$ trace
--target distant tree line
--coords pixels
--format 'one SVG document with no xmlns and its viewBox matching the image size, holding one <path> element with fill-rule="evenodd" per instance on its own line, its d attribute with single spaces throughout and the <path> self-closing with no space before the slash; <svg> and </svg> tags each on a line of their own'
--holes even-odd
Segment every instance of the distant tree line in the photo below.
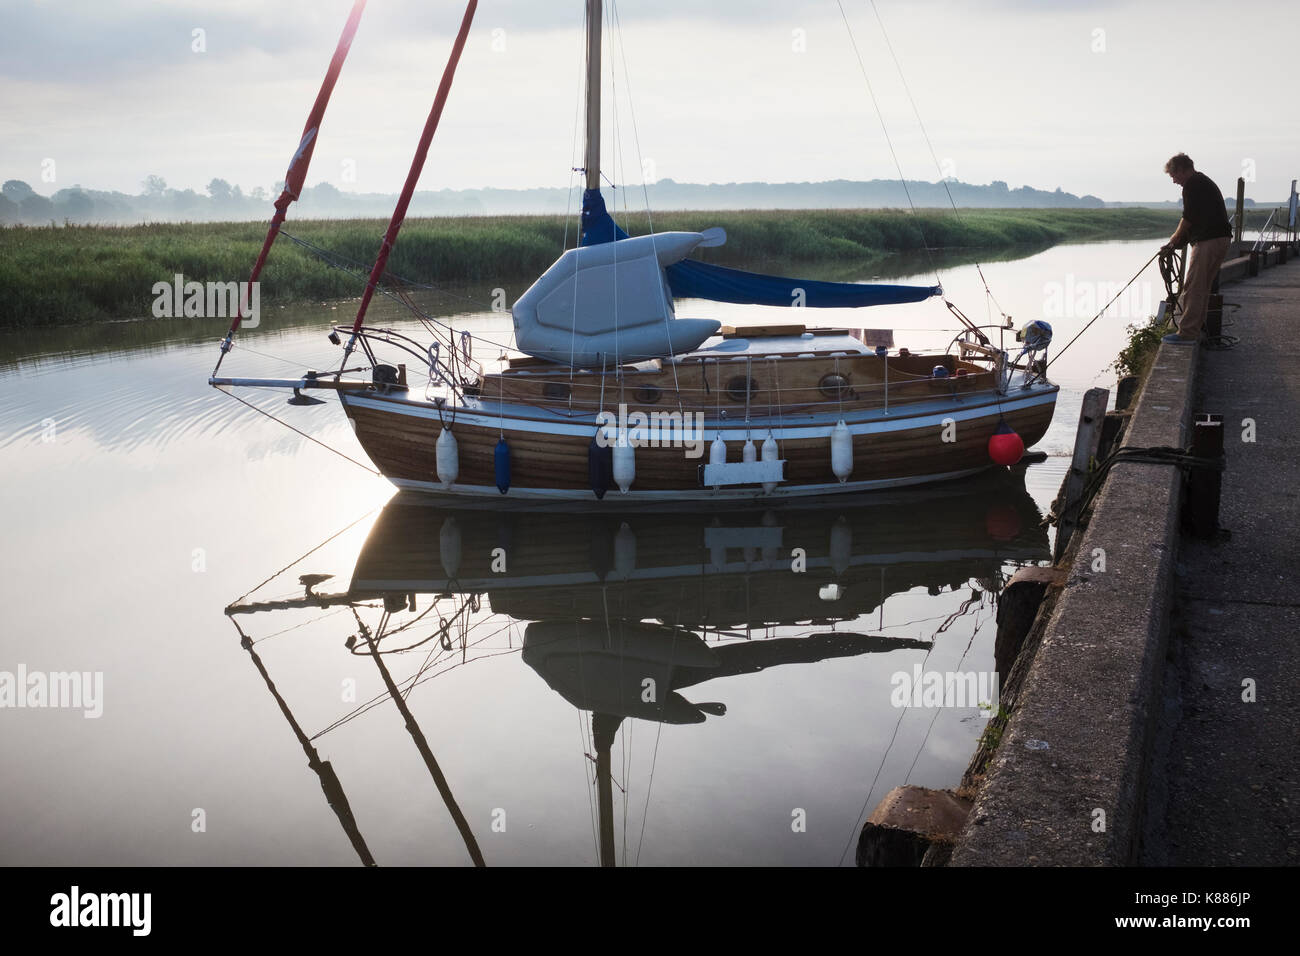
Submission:
<svg viewBox="0 0 1300 956">
<path fill-rule="evenodd" d="M 205 195 L 190 189 L 170 189 L 162 176 L 150 175 L 142 182 L 140 194 L 86 189 L 79 185 L 61 189 L 48 196 L 38 194 L 28 182 L 12 179 L 0 185 L 0 224 L 45 225 L 71 223 L 133 224 L 148 221 L 208 221 L 270 218 L 271 199 L 264 187 L 256 187 L 246 194 L 237 186 L 216 177 L 209 183 Z"/>
<path fill-rule="evenodd" d="M 944 182 L 908 181 L 906 192 L 897 180 L 759 183 L 692 184 L 663 179 L 650 187 L 650 198 L 655 210 L 826 209 L 906 208 L 909 203 L 926 208 L 948 208 L 950 195 L 959 208 L 1098 208 L 1125 205 L 1177 208 L 1178 202 L 1107 203 L 1097 197 L 1023 187 L 1012 189 L 1000 180 L 983 186 L 951 180 Z M 78 184 L 44 197 L 23 180 L 7 180 L 0 189 L 0 225 L 133 224 L 152 222 L 260 221 L 269 219 L 283 183 L 278 183 L 269 191 L 258 185 L 247 192 L 221 178 L 211 179 L 204 192 L 170 188 L 161 176 L 151 174 L 142 181 L 140 194 L 85 189 Z M 561 187 L 527 189 L 478 189 L 417 191 L 409 211 L 412 216 L 484 216 L 529 214 L 562 215 L 576 210 L 577 198 Z M 294 212 L 297 218 L 387 218 L 396 202 L 395 194 L 343 192 L 326 182 L 305 189 Z M 636 216 L 644 203 L 639 185 L 624 206 L 622 190 L 612 190 L 606 197 L 616 214 Z"/>
</svg>

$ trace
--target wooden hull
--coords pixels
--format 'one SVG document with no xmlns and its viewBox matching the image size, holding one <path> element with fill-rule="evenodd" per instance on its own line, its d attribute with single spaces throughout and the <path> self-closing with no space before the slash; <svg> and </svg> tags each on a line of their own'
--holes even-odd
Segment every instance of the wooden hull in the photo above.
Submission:
<svg viewBox="0 0 1300 956">
<path fill-rule="evenodd" d="M 947 480 L 974 474 L 994 466 L 987 453 L 988 440 L 1003 419 L 1030 447 L 1044 436 L 1053 415 L 1057 386 L 1040 384 L 999 395 L 991 391 L 940 396 L 887 411 L 875 409 L 844 410 L 843 417 L 852 435 L 853 465 L 848 481 L 838 481 L 831 469 L 830 435 L 839 417 L 834 413 L 755 416 L 747 429 L 742 421 L 699 414 L 689 420 L 700 427 L 675 447 L 635 447 L 635 479 L 627 493 L 608 491 L 621 505 L 688 501 L 766 501 L 789 497 L 865 491 Z M 469 400 L 461 407 L 438 410 L 432 403 L 410 399 L 405 391 L 340 395 L 359 441 L 379 470 L 399 487 L 459 497 L 501 497 L 494 474 L 494 448 L 503 436 L 511 449 L 510 498 L 595 501 L 589 477 L 589 448 L 596 429 L 593 416 L 568 416 L 552 409 Z M 747 436 L 759 446 L 770 432 L 777 441 L 784 464 L 784 479 L 769 495 L 758 485 L 712 488 L 701 487 L 701 466 L 708 460 L 708 444 L 719 434 L 728 445 L 728 461 L 739 462 Z M 448 487 L 438 480 L 435 445 L 442 427 L 450 427 L 458 445 L 458 479 Z"/>
</svg>

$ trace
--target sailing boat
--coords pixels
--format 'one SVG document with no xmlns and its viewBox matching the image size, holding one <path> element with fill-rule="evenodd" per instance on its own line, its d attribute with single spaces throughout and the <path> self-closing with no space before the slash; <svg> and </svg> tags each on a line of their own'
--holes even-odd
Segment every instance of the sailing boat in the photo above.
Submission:
<svg viewBox="0 0 1300 956">
<path fill-rule="evenodd" d="M 585 179 L 580 236 L 511 308 L 516 356 L 486 367 L 472 359 L 473 336 L 421 316 L 432 342 L 363 322 L 397 236 L 445 101 L 476 5 L 470 2 L 410 172 L 352 326 L 334 328 L 330 340 L 346 346 L 339 371 L 286 380 L 218 378 L 214 368 L 211 385 L 291 387 L 293 404 L 312 403 L 302 390 L 336 390 L 359 442 L 379 470 L 400 488 L 465 498 L 574 502 L 602 499 L 615 488 L 626 504 L 756 502 L 881 489 L 961 478 L 1014 462 L 1048 430 L 1059 388 L 1045 377 L 1051 328 L 1036 321 L 1022 329 L 1016 356 L 998 347 L 946 297 L 944 303 L 963 326 L 951 352 L 920 355 L 869 343 L 843 329 L 761 322 L 724 328 L 717 320 L 677 316 L 678 300 L 705 299 L 762 307 L 863 308 L 943 297 L 942 287 L 824 282 L 742 272 L 693 259 L 691 253 L 726 242 L 722 229 L 629 236 L 610 217 L 601 194 L 601 0 L 586 0 Z M 285 182 L 301 185 L 323 107 L 320 98 Z M 428 368 L 429 386 L 419 394 L 408 384 L 405 363 L 385 363 L 375 350 L 384 345 Z M 343 379 L 357 347 L 367 356 L 371 379 Z M 287 204 L 283 195 L 255 276 Z M 240 321 L 237 317 L 221 351 L 224 359 Z"/>
</svg>

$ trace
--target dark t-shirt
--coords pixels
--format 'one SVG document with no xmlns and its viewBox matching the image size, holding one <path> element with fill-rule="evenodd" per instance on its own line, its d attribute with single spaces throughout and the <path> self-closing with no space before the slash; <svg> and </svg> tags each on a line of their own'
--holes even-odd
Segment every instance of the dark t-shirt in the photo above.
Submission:
<svg viewBox="0 0 1300 956">
<path fill-rule="evenodd" d="M 1232 230 L 1228 220 L 1223 195 L 1215 183 L 1206 175 L 1197 170 L 1183 186 L 1183 217 L 1190 225 L 1189 243 L 1194 243 L 1207 239 L 1232 236 Z"/>
</svg>

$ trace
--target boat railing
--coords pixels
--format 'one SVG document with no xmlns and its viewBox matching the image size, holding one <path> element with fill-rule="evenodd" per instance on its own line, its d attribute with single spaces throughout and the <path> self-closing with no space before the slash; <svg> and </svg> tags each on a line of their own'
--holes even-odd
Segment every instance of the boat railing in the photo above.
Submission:
<svg viewBox="0 0 1300 956">
<path fill-rule="evenodd" d="M 1000 392 L 995 373 L 959 374 L 938 378 L 907 374 L 899 381 L 892 370 L 888 381 L 855 384 L 841 380 L 800 384 L 764 383 L 751 376 L 741 376 L 739 381 L 691 385 L 679 379 L 675 387 L 639 382 L 634 374 L 613 382 L 519 376 L 487 376 L 477 396 L 484 402 L 536 406 L 584 416 L 623 405 L 649 413 L 677 411 L 715 413 L 719 418 L 742 419 L 786 415 L 883 410 L 946 399 L 957 403 L 988 398 Z"/>
<path fill-rule="evenodd" d="M 888 414 L 892 408 L 946 399 L 957 403 L 985 398 L 1005 390 L 1005 377 L 1013 367 L 999 350 L 965 342 L 956 359 L 947 356 L 927 373 L 900 366 L 928 361 L 923 356 L 903 355 L 886 357 L 856 354 L 816 356 L 832 363 L 818 363 L 819 376 L 812 380 L 805 363 L 790 365 L 790 359 L 804 356 L 733 356 L 701 358 L 698 365 L 679 363 L 673 368 L 672 387 L 666 386 L 664 362 L 656 362 L 610 370 L 561 370 L 550 364 L 511 363 L 499 372 L 486 373 L 464 344 L 447 335 L 426 343 L 391 328 L 363 327 L 358 338 L 376 365 L 372 344 L 382 344 L 401 350 L 428 367 L 430 385 L 449 389 L 455 402 L 470 396 L 482 401 L 530 405 L 584 417 L 621 405 L 651 413 L 668 409 L 716 414 L 719 419 L 745 420 L 789 414 L 817 414 L 881 410 Z"/>
<path fill-rule="evenodd" d="M 481 379 L 484 373 L 482 364 L 473 359 L 471 349 L 465 343 L 470 340 L 463 335 L 459 349 L 454 338 L 435 336 L 431 342 L 425 342 L 393 329 L 364 326 L 356 332 L 359 343 L 374 365 L 381 364 L 372 347 L 376 342 L 396 348 L 412 356 L 428 369 L 430 385 L 444 385 L 457 390 Z M 335 334 L 352 334 L 352 326 L 335 326 Z"/>
</svg>

